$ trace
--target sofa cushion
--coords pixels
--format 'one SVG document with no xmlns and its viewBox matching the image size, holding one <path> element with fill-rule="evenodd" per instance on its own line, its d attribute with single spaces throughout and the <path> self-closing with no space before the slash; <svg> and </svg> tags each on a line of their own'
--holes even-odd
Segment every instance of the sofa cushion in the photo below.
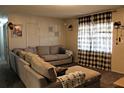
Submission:
<svg viewBox="0 0 124 93">
<path fill-rule="evenodd" d="M 50 54 L 58 54 L 59 52 L 59 45 L 55 45 L 57 46 L 50 46 Z"/>
<path fill-rule="evenodd" d="M 30 64 L 31 64 L 32 58 L 32 57 L 39 56 L 30 52 L 26 52 L 25 57 L 25 61 L 26 61 Z"/>
<path fill-rule="evenodd" d="M 20 55 L 18 53 L 20 52 L 18 51 L 23 51 L 23 48 L 15 48 L 11 51 L 13 52 L 18 55 Z"/>
<path fill-rule="evenodd" d="M 18 56 L 22 58 L 23 59 L 25 59 L 26 52 L 21 50 L 19 51 L 18 52 Z"/>
<path fill-rule="evenodd" d="M 54 55 L 43 55 L 42 57 L 44 60 L 49 62 L 50 61 L 55 61 L 65 59 L 69 57 L 67 54 L 58 54 Z"/>
<path fill-rule="evenodd" d="M 50 50 L 49 46 L 38 46 L 36 47 L 38 55 L 40 56 L 45 55 L 49 55 L 50 54 Z"/>
<path fill-rule="evenodd" d="M 91 69 L 86 68 L 79 66 L 71 66 L 73 67 L 69 67 L 67 71 L 66 69 L 66 74 L 68 74 L 76 71 L 80 71 L 84 72 L 86 76 L 85 79 L 85 80 L 89 80 L 93 78 L 95 78 L 100 75 L 102 75 L 100 73 Z"/>
<path fill-rule="evenodd" d="M 58 57 L 55 55 L 43 55 L 42 58 L 46 61 L 53 61 L 58 60 Z"/>
<path fill-rule="evenodd" d="M 40 57 L 36 56 L 34 57 L 32 57 L 31 66 L 35 71 L 47 78 L 51 81 L 56 81 L 57 77 L 56 70 L 55 72 L 55 67 L 52 65 L 48 63 L 43 61 Z"/>
<path fill-rule="evenodd" d="M 57 58 L 57 60 L 60 60 L 65 59 L 69 57 L 67 54 L 56 54 Z"/>
</svg>

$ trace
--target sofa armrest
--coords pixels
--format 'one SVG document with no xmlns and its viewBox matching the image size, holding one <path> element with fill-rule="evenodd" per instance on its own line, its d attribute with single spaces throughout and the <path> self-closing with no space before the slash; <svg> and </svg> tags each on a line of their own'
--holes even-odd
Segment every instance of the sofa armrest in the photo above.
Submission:
<svg viewBox="0 0 124 93">
<path fill-rule="evenodd" d="M 46 78 L 36 72 L 30 67 L 26 65 L 24 66 L 25 72 L 25 74 L 27 78 L 26 79 L 24 83 L 25 83 L 26 87 L 32 88 L 36 87 L 34 88 L 42 88 L 47 86 L 48 84 Z"/>
<path fill-rule="evenodd" d="M 74 53 L 70 50 L 66 49 L 65 54 L 69 55 L 67 56 L 72 56 L 73 54 Z"/>
</svg>

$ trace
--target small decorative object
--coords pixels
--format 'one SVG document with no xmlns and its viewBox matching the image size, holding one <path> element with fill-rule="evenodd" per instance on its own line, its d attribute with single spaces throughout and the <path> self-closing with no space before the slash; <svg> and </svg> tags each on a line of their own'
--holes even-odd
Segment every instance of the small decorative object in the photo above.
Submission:
<svg viewBox="0 0 124 93">
<path fill-rule="evenodd" d="M 119 29 L 121 25 L 121 22 L 119 20 L 118 22 L 114 22 L 114 27 L 115 29 Z"/>
<path fill-rule="evenodd" d="M 69 25 L 68 26 L 68 31 L 72 31 L 73 27 L 71 24 Z"/>
<path fill-rule="evenodd" d="M 53 32 L 53 26 L 49 26 L 48 29 L 49 32 Z"/>
<path fill-rule="evenodd" d="M 114 22 L 114 28 L 117 29 L 116 38 L 116 45 L 118 45 L 118 41 L 120 41 L 120 36 L 118 39 L 118 29 L 120 28 L 121 24 L 121 22 L 119 20 L 118 22 Z"/>
<path fill-rule="evenodd" d="M 14 25 L 14 27 L 12 31 L 13 38 L 14 37 L 22 37 L 22 25 L 18 25 L 20 24 L 16 25 L 18 24 Z"/>
<path fill-rule="evenodd" d="M 122 29 L 124 29 L 124 26 L 120 24 L 122 23 L 119 21 L 118 22 L 114 22 L 114 28 L 117 29 L 116 38 L 116 44 L 117 46 L 119 42 L 122 42 Z M 121 35 L 119 36 L 118 36 L 118 29 L 121 29 L 121 33 L 120 31 Z"/>
<path fill-rule="evenodd" d="M 11 21 L 10 23 L 9 21 L 8 26 L 10 29 L 11 30 L 13 30 L 14 26 L 14 25 Z"/>
</svg>

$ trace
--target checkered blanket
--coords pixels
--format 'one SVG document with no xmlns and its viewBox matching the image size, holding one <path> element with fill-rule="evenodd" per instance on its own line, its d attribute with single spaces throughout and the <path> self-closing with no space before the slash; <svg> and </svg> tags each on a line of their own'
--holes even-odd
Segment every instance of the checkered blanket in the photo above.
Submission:
<svg viewBox="0 0 124 93">
<path fill-rule="evenodd" d="M 61 83 L 64 89 L 65 88 L 74 88 L 78 86 L 83 84 L 84 82 L 85 74 L 81 71 L 77 71 L 73 73 L 69 73 L 68 75 L 65 75 L 58 77 L 58 79 Z"/>
</svg>

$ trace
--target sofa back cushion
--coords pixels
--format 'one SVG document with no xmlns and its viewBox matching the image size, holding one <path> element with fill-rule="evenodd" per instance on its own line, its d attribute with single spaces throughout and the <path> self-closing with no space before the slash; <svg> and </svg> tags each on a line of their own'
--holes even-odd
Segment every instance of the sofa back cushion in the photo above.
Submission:
<svg viewBox="0 0 124 93">
<path fill-rule="evenodd" d="M 22 58 L 23 59 L 25 59 L 26 52 L 22 50 L 18 51 L 18 56 Z"/>
<path fill-rule="evenodd" d="M 45 55 L 49 55 L 50 54 L 50 50 L 49 46 L 38 46 L 36 47 L 38 55 L 40 56 Z"/>
<path fill-rule="evenodd" d="M 36 56 L 39 56 L 30 52 L 26 52 L 25 57 L 25 61 L 26 61 L 30 64 L 31 64 L 32 58 Z"/>
<path fill-rule="evenodd" d="M 55 46 L 50 46 L 50 54 L 58 54 L 59 52 L 59 47 L 61 46 L 57 45 Z"/>
<path fill-rule="evenodd" d="M 29 52 L 36 54 L 37 54 L 37 52 L 36 47 L 27 47 L 29 48 L 25 48 L 24 51 Z"/>
<path fill-rule="evenodd" d="M 61 47 L 59 49 L 59 54 L 65 54 L 66 52 L 65 48 Z"/>
<path fill-rule="evenodd" d="M 23 48 L 15 48 L 11 51 L 14 53 L 18 55 L 20 54 L 17 54 L 21 51 L 23 51 Z"/>
<path fill-rule="evenodd" d="M 51 81 L 56 81 L 57 77 L 56 70 L 55 72 L 55 67 L 52 65 L 46 62 L 43 61 L 45 60 L 43 60 L 38 56 L 34 56 L 36 57 L 32 57 L 31 65 L 32 69 L 33 69 L 37 72 L 45 77 Z"/>
</svg>

